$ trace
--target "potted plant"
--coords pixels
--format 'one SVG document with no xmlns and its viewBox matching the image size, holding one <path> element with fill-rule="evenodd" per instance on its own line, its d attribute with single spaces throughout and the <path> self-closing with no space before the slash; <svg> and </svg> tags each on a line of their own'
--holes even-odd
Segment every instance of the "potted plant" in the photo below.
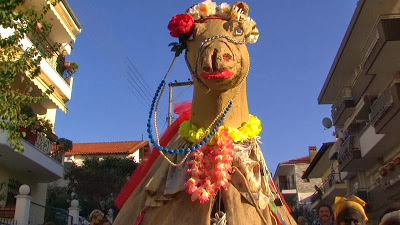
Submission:
<svg viewBox="0 0 400 225">
<path fill-rule="evenodd" d="M 58 138 L 53 132 L 53 127 L 52 123 L 48 120 L 47 120 L 40 118 L 40 122 L 43 127 L 43 129 L 42 133 L 45 134 L 48 139 L 52 142 L 56 142 Z"/>
<path fill-rule="evenodd" d="M 74 143 L 70 140 L 65 138 L 59 138 L 57 141 L 58 147 L 58 151 L 64 152 L 68 152 L 68 151 L 72 150 L 73 144 Z"/>
<path fill-rule="evenodd" d="M 385 167 L 388 171 L 391 170 L 393 170 L 395 165 L 394 162 L 390 162 L 386 164 Z"/>
<path fill-rule="evenodd" d="M 71 140 L 64 138 L 59 138 L 56 143 L 57 144 L 52 147 L 53 151 L 51 152 L 51 156 L 54 157 L 61 162 L 62 162 L 64 157 L 64 153 L 72 150 L 73 146 L 73 142 Z"/>
<path fill-rule="evenodd" d="M 33 129 L 39 132 L 43 132 L 44 131 L 44 127 L 42 125 L 39 121 L 35 121 L 37 122 L 34 122 L 33 127 Z"/>
<path fill-rule="evenodd" d="M 380 175 L 381 177 L 382 175 L 382 177 L 387 175 L 388 171 L 385 167 L 381 167 L 378 171 Z"/>
<path fill-rule="evenodd" d="M 78 69 L 79 68 L 78 64 L 74 63 L 76 62 L 71 62 L 68 68 L 69 71 L 73 73 L 75 73 Z"/>
<path fill-rule="evenodd" d="M 53 51 L 52 47 L 47 45 L 45 48 L 45 51 L 51 55 L 49 56 L 53 56 L 54 55 L 54 51 Z"/>
</svg>

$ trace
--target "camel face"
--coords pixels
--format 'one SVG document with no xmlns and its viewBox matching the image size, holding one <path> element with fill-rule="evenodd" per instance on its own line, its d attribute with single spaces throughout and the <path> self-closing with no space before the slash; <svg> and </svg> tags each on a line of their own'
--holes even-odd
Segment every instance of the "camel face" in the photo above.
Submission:
<svg viewBox="0 0 400 225">
<path fill-rule="evenodd" d="M 248 73 L 250 60 L 247 47 L 243 42 L 244 38 L 244 33 L 239 23 L 232 21 L 228 21 L 220 19 L 209 19 L 200 23 L 196 23 L 194 29 L 193 38 L 187 42 L 187 53 L 186 58 L 196 85 L 200 84 L 213 91 L 225 91 L 237 87 L 246 77 Z M 217 36 L 221 38 L 214 38 Z"/>
</svg>

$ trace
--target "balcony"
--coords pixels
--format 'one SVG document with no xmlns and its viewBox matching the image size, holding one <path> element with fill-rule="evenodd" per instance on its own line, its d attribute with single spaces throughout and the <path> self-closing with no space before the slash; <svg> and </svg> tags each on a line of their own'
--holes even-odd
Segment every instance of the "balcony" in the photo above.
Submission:
<svg viewBox="0 0 400 225">
<path fill-rule="evenodd" d="M 323 202 L 328 203 L 333 203 L 336 196 L 342 196 L 346 195 L 347 189 L 346 184 L 342 181 L 339 173 L 334 173 L 329 176 L 329 177 L 325 179 L 323 183 L 313 195 L 311 199 L 312 200 L 312 204 L 311 208 L 316 208 L 320 204 Z"/>
<path fill-rule="evenodd" d="M 66 0 L 60 0 L 55 6 L 51 5 L 49 10 L 45 16 L 44 19 L 52 24 L 52 31 L 50 34 L 50 38 L 60 43 L 69 43 L 76 40 L 76 36 L 81 32 L 81 25 L 79 21 L 71 8 Z M 47 1 L 43 0 L 32 0 L 30 1 L 26 1 L 25 4 L 26 7 L 33 7 L 38 10 L 41 10 L 43 5 L 47 4 Z"/>
<path fill-rule="evenodd" d="M 346 119 L 349 117 L 354 106 L 354 102 L 352 96 L 350 87 L 346 87 L 342 89 L 342 90 L 336 98 L 335 102 L 333 103 L 332 108 L 331 115 L 332 113 L 333 124 L 336 126 L 340 126 L 340 127 L 344 125 Z"/>
<path fill-rule="evenodd" d="M 372 185 L 368 189 L 368 203 L 369 207 L 367 208 L 370 212 L 374 212 L 379 210 L 385 208 L 385 205 L 391 204 L 391 203 L 400 201 L 400 166 L 398 165 L 382 177 L 381 177 Z"/>
<path fill-rule="evenodd" d="M 7 171 L 24 179 L 40 183 L 46 183 L 54 181 L 62 177 L 64 169 L 62 161 L 57 161 L 56 156 L 52 157 L 50 153 L 52 145 L 50 141 L 42 135 L 37 133 L 34 133 L 27 135 L 26 139 L 20 139 L 25 149 L 25 152 L 15 152 L 10 146 L 8 139 L 8 134 L 5 132 L 0 132 L 0 165 Z"/>
<path fill-rule="evenodd" d="M 368 96 L 364 96 L 364 97 L 360 99 L 355 107 L 354 111 L 346 120 L 344 124 L 343 130 L 347 132 L 345 133 L 356 134 L 361 133 L 365 128 L 369 122 L 370 106 L 370 97 Z"/>
<path fill-rule="evenodd" d="M 64 102 L 70 101 L 71 97 L 73 80 L 71 76 L 67 81 L 63 79 L 56 69 L 56 63 L 57 51 L 48 48 L 49 45 L 47 44 L 48 40 L 37 41 L 38 37 L 34 37 L 30 35 L 21 40 L 20 44 L 21 44 L 23 50 L 34 46 L 38 46 L 39 50 L 46 51 L 54 51 L 54 56 L 48 59 L 42 59 L 40 63 L 41 71 L 40 75 L 33 80 L 34 88 L 42 92 L 46 91 L 50 86 L 55 87 L 54 91 L 49 97 L 49 104 L 52 104 L 59 108 L 65 112 L 67 109 Z M 2 38 L 6 38 L 13 34 L 15 30 L 11 28 L 3 29 L 5 28 L 0 27 L 0 34 Z"/>
<path fill-rule="evenodd" d="M 72 77 L 66 80 L 57 72 L 56 67 L 56 56 L 49 59 L 42 59 L 40 63 L 41 70 L 41 74 L 39 76 L 32 80 L 37 89 L 43 92 L 47 90 L 50 86 L 54 86 L 54 91 L 49 97 L 50 101 L 63 111 L 66 112 L 67 108 L 66 109 L 65 103 L 71 99 L 73 79 Z M 24 50 L 35 45 L 33 41 L 27 37 L 21 41 L 22 45 Z"/>
<path fill-rule="evenodd" d="M 393 131 L 393 129 L 397 128 L 398 123 L 397 123 L 400 119 L 400 79 L 395 79 L 389 87 L 384 90 L 384 91 L 378 98 L 374 103 L 371 108 L 370 120 L 373 127 L 374 127 L 377 134 L 385 134 Z"/>
<path fill-rule="evenodd" d="M 293 182 L 281 181 L 280 179 L 279 184 L 279 188 L 282 194 L 295 194 L 297 193 L 296 186 Z"/>
<path fill-rule="evenodd" d="M 355 172 L 358 170 L 363 170 L 366 165 L 361 160 L 361 153 L 359 141 L 357 137 L 352 135 L 347 137 L 345 141 L 340 147 L 338 154 L 339 167 L 339 171 L 343 172 L 341 171 Z"/>
<path fill-rule="evenodd" d="M 61 164 L 63 164 L 64 163 L 63 158 L 58 155 L 56 155 L 52 154 L 53 150 L 58 146 L 54 145 L 54 141 L 51 140 L 42 133 L 32 129 L 31 130 L 21 129 L 22 131 L 26 133 L 26 137 L 20 137 L 32 145 L 44 154 L 54 159 Z"/>
<path fill-rule="evenodd" d="M 29 39 L 38 50 L 44 55 L 46 52 L 50 54 L 50 57 L 46 57 L 45 59 L 46 61 L 54 71 L 56 71 L 59 76 L 64 79 L 67 84 L 67 85 L 72 86 L 72 80 L 70 76 L 65 78 L 64 78 L 61 70 L 60 72 L 57 68 L 58 63 L 57 62 L 57 58 L 59 57 L 60 53 L 59 54 L 59 49 L 57 49 L 52 46 L 55 43 L 53 43 L 47 38 L 44 35 L 40 34 L 29 34 L 28 37 Z"/>
</svg>

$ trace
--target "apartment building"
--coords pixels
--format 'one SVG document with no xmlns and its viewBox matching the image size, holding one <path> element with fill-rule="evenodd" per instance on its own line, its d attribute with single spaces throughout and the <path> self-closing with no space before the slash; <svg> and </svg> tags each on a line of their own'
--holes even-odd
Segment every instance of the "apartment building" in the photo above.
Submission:
<svg viewBox="0 0 400 225">
<path fill-rule="evenodd" d="M 311 205 L 311 196 L 314 194 L 316 185 L 319 186 L 321 185 L 321 178 L 302 179 L 302 175 L 306 170 L 309 167 L 310 163 L 317 153 L 317 149 L 316 146 L 309 146 L 309 155 L 279 163 L 275 172 L 274 177 L 274 181 L 280 189 L 282 195 L 292 211 L 296 211 L 302 208 L 302 210 L 308 210 Z"/>
<path fill-rule="evenodd" d="M 347 196 L 347 187 L 339 171 L 339 164 L 335 156 L 334 158 L 333 156 L 335 148 L 335 142 L 329 142 L 327 143 L 323 143 L 316 155 L 302 175 L 302 179 L 309 179 L 322 178 L 322 184 L 315 187 L 315 191 L 311 198 L 311 210 L 317 209 L 322 204 L 326 204 L 333 205 L 336 196 Z"/>
<path fill-rule="evenodd" d="M 33 204 L 30 208 L 30 224 L 43 224 L 45 209 L 37 205 L 44 206 L 46 202 L 47 184 L 63 177 L 64 168 L 63 163 L 63 157 L 52 154 L 52 147 L 55 143 L 55 139 L 47 137 L 40 132 L 29 128 L 28 134 L 25 138 L 21 137 L 25 152 L 15 152 L 10 146 L 8 139 L 8 133 L 0 131 L 0 187 L 0 196 L 3 196 L 0 202 L 0 218 L 5 217 L 12 218 L 14 213 L 15 205 L 15 197 L 18 193 L 18 189 L 22 184 L 26 184 L 30 186 L 30 196 Z M 66 104 L 71 98 L 73 83 L 73 76 L 64 77 L 57 70 L 57 57 L 64 50 L 70 55 L 73 50 L 72 43 L 74 43 L 78 34 L 81 32 L 82 28 L 76 16 L 66 0 L 61 0 L 55 6 L 51 5 L 49 10 L 43 18 L 52 25 L 51 33 L 39 43 L 37 40 L 37 34 L 27 34 L 20 43 L 22 47 L 22 51 L 30 47 L 34 46 L 39 49 L 53 52 L 52 56 L 47 58 L 43 58 L 40 63 L 41 70 L 39 75 L 32 79 L 27 76 L 26 79 L 31 79 L 30 86 L 33 90 L 32 93 L 39 94 L 47 90 L 50 86 L 54 86 L 54 92 L 46 99 L 30 106 L 37 116 L 48 120 L 54 125 L 58 109 L 66 113 L 67 109 Z M 43 5 L 47 4 L 47 0 L 26 0 L 22 8 L 32 7 L 39 11 L 41 10 Z M 8 28 L 6 29 L 0 26 L 0 34 L 2 39 L 14 33 L 13 29 Z M 48 49 L 53 43 L 60 43 L 60 49 Z"/>
<path fill-rule="evenodd" d="M 333 123 L 338 134 L 344 134 L 337 141 L 334 151 L 338 161 L 338 169 L 347 185 L 347 195 L 355 194 L 367 201 L 367 211 L 371 225 L 387 207 L 400 200 L 400 140 L 399 136 L 400 124 L 400 1 L 396 0 L 377 1 L 373 0 L 359 0 L 357 7 L 318 98 L 319 104 L 332 104 L 332 115 Z"/>
</svg>

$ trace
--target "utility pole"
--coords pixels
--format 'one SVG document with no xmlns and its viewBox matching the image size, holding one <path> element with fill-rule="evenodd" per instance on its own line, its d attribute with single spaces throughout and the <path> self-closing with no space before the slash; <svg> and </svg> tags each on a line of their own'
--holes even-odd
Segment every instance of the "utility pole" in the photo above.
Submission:
<svg viewBox="0 0 400 225">
<path fill-rule="evenodd" d="M 173 88 L 176 87 L 192 85 L 194 84 L 192 80 L 191 82 L 190 78 L 188 81 L 182 82 L 178 82 L 176 79 L 174 83 L 172 83 L 172 82 L 168 84 L 169 88 L 169 102 L 168 119 L 168 125 L 171 125 L 172 121 L 173 102 Z"/>
</svg>

